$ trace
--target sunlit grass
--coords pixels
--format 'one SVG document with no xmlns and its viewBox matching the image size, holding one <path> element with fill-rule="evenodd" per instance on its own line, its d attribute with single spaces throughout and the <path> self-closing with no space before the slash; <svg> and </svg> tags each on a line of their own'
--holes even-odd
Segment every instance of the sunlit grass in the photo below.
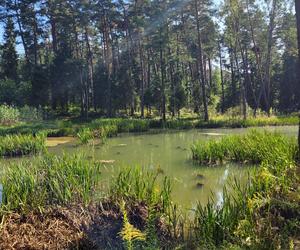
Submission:
<svg viewBox="0 0 300 250">
<path fill-rule="evenodd" d="M 46 139 L 44 134 L 39 134 L 35 136 L 31 135 L 9 135 L 1 137 L 0 138 L 0 156 L 5 157 L 11 157 L 22 156 L 32 154 L 34 154 L 45 151 L 46 143 Z"/>
<path fill-rule="evenodd" d="M 241 135 L 225 136 L 218 140 L 211 140 L 207 142 L 200 141 L 196 143 L 191 147 L 193 159 L 200 164 L 214 164 L 223 163 L 227 161 L 256 164 L 266 163 L 273 164 L 279 161 L 288 164 L 292 163 L 297 151 L 295 140 L 286 137 L 282 135 L 265 131 L 261 132 L 253 130 L 251 132 L 245 135 Z"/>
<path fill-rule="evenodd" d="M 95 163 L 89 162 L 79 155 L 75 156 L 67 156 L 59 157 L 50 155 L 42 157 L 35 162 L 27 161 L 13 165 L 6 171 L 1 181 L 3 185 L 3 201 L 2 205 L 5 210 L 22 211 L 26 211 L 33 210 L 56 204 L 69 204 L 73 202 L 77 202 L 88 203 L 93 195 L 96 187 L 99 181 L 100 173 L 100 165 Z"/>
</svg>

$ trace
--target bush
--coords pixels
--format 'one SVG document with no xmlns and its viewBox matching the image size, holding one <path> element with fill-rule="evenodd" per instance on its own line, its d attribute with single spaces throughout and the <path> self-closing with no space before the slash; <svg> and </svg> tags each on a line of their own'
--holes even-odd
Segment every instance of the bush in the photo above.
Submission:
<svg viewBox="0 0 300 250">
<path fill-rule="evenodd" d="M 20 115 L 20 119 L 25 122 L 42 121 L 43 119 L 43 113 L 41 109 L 33 108 L 35 107 L 30 107 L 26 105 L 26 106 L 23 107 L 19 109 Z"/>
</svg>

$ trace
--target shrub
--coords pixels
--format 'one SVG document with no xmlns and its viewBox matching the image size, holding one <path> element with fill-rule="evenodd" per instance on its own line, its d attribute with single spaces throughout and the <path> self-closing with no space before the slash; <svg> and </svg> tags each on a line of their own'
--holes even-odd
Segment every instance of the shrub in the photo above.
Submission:
<svg viewBox="0 0 300 250">
<path fill-rule="evenodd" d="M 33 108 L 35 107 L 30 107 L 26 105 L 26 106 L 23 107 L 19 109 L 20 113 L 20 119 L 25 122 L 42 121 L 43 117 L 43 113 L 41 109 Z"/>
</svg>

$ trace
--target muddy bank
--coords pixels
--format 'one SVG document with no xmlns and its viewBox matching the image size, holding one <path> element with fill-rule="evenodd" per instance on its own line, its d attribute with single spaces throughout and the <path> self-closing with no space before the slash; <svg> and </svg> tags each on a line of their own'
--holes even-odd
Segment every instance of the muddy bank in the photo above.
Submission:
<svg viewBox="0 0 300 250">
<path fill-rule="evenodd" d="M 0 231 L 0 249 L 30 249 L 34 250 L 47 249 L 123 249 L 122 240 L 119 235 L 123 224 L 123 218 L 121 213 L 119 207 L 110 203 L 94 205 L 87 207 L 80 206 L 64 207 L 56 207 L 47 209 L 43 213 L 39 212 L 31 212 L 26 215 L 23 215 L 14 213 L 6 215 Z M 127 209 L 130 221 L 134 226 L 142 230 L 145 229 L 146 222 L 148 215 L 148 207 L 141 203 L 129 206 L 131 207 Z M 167 242 L 169 237 L 166 229 L 161 221 L 157 221 L 157 228 L 158 234 L 162 241 Z"/>
</svg>

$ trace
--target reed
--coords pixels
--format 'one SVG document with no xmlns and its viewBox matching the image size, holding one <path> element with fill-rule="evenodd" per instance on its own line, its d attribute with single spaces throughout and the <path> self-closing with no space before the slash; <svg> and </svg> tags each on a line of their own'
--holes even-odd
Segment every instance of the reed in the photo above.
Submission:
<svg viewBox="0 0 300 250">
<path fill-rule="evenodd" d="M 94 137 L 93 132 L 88 128 L 84 128 L 77 133 L 77 137 L 81 143 L 82 144 L 88 144 L 90 140 L 92 140 Z"/>
<path fill-rule="evenodd" d="M 195 220 L 190 230 L 190 235 L 193 235 L 194 246 L 202 248 L 227 248 L 231 246 L 255 249 L 275 249 L 282 248 L 286 249 L 290 241 L 285 240 L 295 235 L 295 231 L 298 226 L 299 213 L 294 211 L 300 209 L 299 200 L 296 196 L 297 191 L 294 187 L 299 186 L 299 171 L 296 166 L 296 156 L 297 148 L 294 140 L 285 137 L 278 134 L 263 132 L 251 131 L 248 135 L 230 136 L 217 141 L 210 141 L 204 144 L 199 143 L 192 149 L 195 159 L 202 164 L 213 163 L 220 163 L 226 160 L 230 161 L 249 162 L 259 164 L 259 168 L 249 176 L 249 180 L 247 185 L 243 187 L 235 180 L 230 193 L 225 189 L 223 193 L 223 199 L 222 204 L 217 205 L 213 198 L 207 204 L 203 206 L 199 204 L 195 211 Z M 280 219 L 283 216 L 284 220 Z M 281 220 L 280 224 L 277 223 Z"/>
<path fill-rule="evenodd" d="M 0 137 L 0 156 L 5 157 L 14 157 L 27 155 L 32 154 L 37 154 L 37 153 L 45 151 L 46 147 L 45 141 L 46 139 L 44 134 L 41 133 L 35 136 L 31 135 L 9 135 L 2 137 Z"/>
<path fill-rule="evenodd" d="M 48 155 L 40 158 L 35 162 L 29 161 L 13 165 L 5 173 L 2 179 L 3 189 L 3 201 L 2 205 L 6 210 L 13 211 L 20 211 L 25 212 L 31 210 L 41 209 L 49 205 L 67 205 L 73 202 L 81 202 L 87 204 L 92 198 L 96 187 L 99 181 L 100 173 L 100 165 L 95 163 L 88 162 L 84 157 L 79 155 L 75 156 L 64 156 L 60 157 Z"/>
<path fill-rule="evenodd" d="M 124 199 L 126 201 L 134 200 L 135 201 L 142 201 L 147 203 L 145 204 L 160 204 L 162 211 L 167 211 L 167 209 L 171 203 L 171 192 L 172 188 L 170 179 L 166 177 L 162 180 L 162 184 L 160 184 L 160 180 L 158 179 L 159 173 L 146 171 L 139 167 L 135 167 L 133 168 L 126 168 L 122 169 L 112 184 L 110 193 L 112 197 L 116 200 Z"/>
<path fill-rule="evenodd" d="M 211 140 L 207 142 L 200 141 L 194 144 L 191 148 L 193 159 L 200 164 L 218 164 L 230 161 L 243 163 L 260 164 L 264 162 L 266 164 L 277 166 L 279 161 L 289 163 L 293 163 L 297 150 L 296 144 L 294 139 L 290 139 L 282 135 L 265 131 L 261 132 L 253 130 L 251 132 L 245 135 L 241 135 L 227 136 L 223 137 L 219 140 Z"/>
</svg>

